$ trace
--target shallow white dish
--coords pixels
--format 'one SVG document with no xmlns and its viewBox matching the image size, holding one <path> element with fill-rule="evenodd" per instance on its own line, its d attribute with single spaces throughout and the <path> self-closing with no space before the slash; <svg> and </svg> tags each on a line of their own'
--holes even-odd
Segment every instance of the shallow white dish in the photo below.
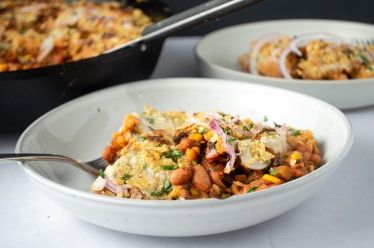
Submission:
<svg viewBox="0 0 374 248">
<path fill-rule="evenodd" d="M 254 75 L 243 71 L 236 60 L 242 54 L 249 51 L 249 44 L 263 35 L 269 33 L 275 32 L 284 33 L 290 36 L 315 32 L 324 32 L 336 34 L 343 38 L 345 42 L 352 42 L 357 39 L 364 40 L 369 38 L 373 38 L 374 30 L 374 25 L 344 21 L 301 19 L 295 19 L 293 20 L 282 20 L 258 22 L 234 26 L 215 31 L 207 35 L 200 40 L 195 49 L 200 74 L 204 77 L 238 80 L 284 88 L 310 95 L 328 102 L 341 109 L 349 109 L 366 106 L 374 104 L 374 78 L 366 79 L 342 80 L 337 81 L 329 80 L 293 80 Z"/>
<path fill-rule="evenodd" d="M 77 217 L 100 226 L 129 233 L 160 236 L 192 236 L 213 234 L 235 230 L 257 224 L 277 216 L 293 208 L 304 201 L 320 188 L 331 174 L 336 170 L 350 149 L 353 141 L 353 135 L 350 123 L 340 110 L 320 100 L 301 94 L 277 88 L 227 80 L 195 78 L 173 78 L 137 82 L 122 85 L 95 92 L 67 103 L 44 115 L 27 128 L 21 136 L 16 147 L 16 152 L 42 152 L 63 154 L 81 160 L 86 161 L 100 156 L 102 148 L 110 142 L 112 133 L 118 130 L 127 112 L 142 111 L 145 104 L 161 110 L 185 110 L 189 113 L 200 111 L 219 110 L 251 118 L 256 121 L 262 121 L 265 115 L 269 120 L 303 129 L 311 129 L 319 143 L 324 165 L 313 173 L 285 184 L 266 190 L 249 194 L 231 197 L 224 200 L 156 201 L 121 199 L 91 194 L 89 188 L 95 178 L 69 165 L 56 162 L 25 162 L 20 164 L 29 179 L 33 182 L 53 201 Z"/>
</svg>

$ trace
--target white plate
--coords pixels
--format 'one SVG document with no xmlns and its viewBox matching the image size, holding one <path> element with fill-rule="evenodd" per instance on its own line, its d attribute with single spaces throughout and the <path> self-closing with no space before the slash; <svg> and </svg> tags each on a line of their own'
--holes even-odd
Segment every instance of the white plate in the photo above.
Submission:
<svg viewBox="0 0 374 248">
<path fill-rule="evenodd" d="M 91 194 L 89 188 L 95 178 L 69 165 L 56 162 L 31 162 L 19 163 L 30 180 L 36 184 L 50 199 L 77 217 L 100 226 L 130 233 L 160 236 L 191 236 L 212 234 L 235 230 L 257 224 L 279 215 L 293 208 L 304 201 L 322 186 L 327 179 L 338 167 L 348 152 L 353 142 L 353 135 L 350 123 L 340 110 L 324 102 L 308 96 L 276 88 L 247 83 L 215 79 L 181 78 L 175 79 L 171 78 L 125 84 L 96 92 L 82 97 L 67 103 L 41 117 L 25 130 L 17 143 L 16 152 L 42 152 L 63 154 L 81 160 L 86 161 L 100 156 L 102 148 L 110 142 L 112 133 L 117 131 L 127 113 L 137 111 L 142 111 L 145 104 L 161 110 L 185 110 L 189 113 L 200 111 L 219 110 L 251 118 L 257 121 L 262 121 L 265 115 L 271 120 L 280 123 L 284 122 L 295 127 L 312 130 L 319 143 L 324 165 L 313 173 L 277 187 L 245 195 L 231 197 L 225 200 L 209 199 L 205 200 L 171 201 L 121 199 Z"/>
<path fill-rule="evenodd" d="M 294 20 L 282 20 L 258 22 L 233 26 L 216 31 L 203 37 L 196 47 L 195 53 L 197 57 L 200 73 L 203 77 L 207 77 L 238 80 L 284 88 L 307 94 L 316 97 L 332 104 L 341 109 L 348 109 L 366 106 L 374 104 L 374 78 L 366 79 L 342 80 L 337 81 L 329 80 L 293 80 L 254 75 L 243 71 L 237 63 L 237 58 L 242 54 L 249 51 L 249 43 L 265 34 L 275 32 L 285 33 L 290 36 L 314 32 L 326 32 L 335 34 L 340 36 L 347 42 L 352 42 L 356 39 L 361 39 L 363 40 L 374 37 L 374 25 L 353 22 L 324 20 L 296 19 Z"/>
</svg>

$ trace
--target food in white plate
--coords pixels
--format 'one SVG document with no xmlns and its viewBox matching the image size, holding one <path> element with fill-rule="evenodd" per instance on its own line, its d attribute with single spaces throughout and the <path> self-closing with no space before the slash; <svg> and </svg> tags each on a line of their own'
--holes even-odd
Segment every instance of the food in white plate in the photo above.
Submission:
<svg viewBox="0 0 374 248">
<path fill-rule="evenodd" d="M 357 79 L 360 78 L 369 78 L 374 77 L 374 45 L 352 44 L 344 43 L 343 39 L 339 36 L 327 33 L 309 33 L 293 37 L 280 33 L 269 33 L 250 43 L 250 51 L 239 56 L 238 61 L 241 67 L 252 74 L 272 77 L 292 79 L 331 80 Z"/>
<path fill-rule="evenodd" d="M 144 112 L 127 114 L 118 132 L 114 133 L 110 144 L 103 151 L 103 158 L 108 161 L 108 166 L 96 179 L 91 186 L 91 192 L 98 194 L 123 198 L 166 200 L 179 200 L 213 198 L 224 199 L 233 195 L 246 194 L 274 187 L 306 175 L 319 168 L 322 164 L 316 140 L 310 130 L 296 129 L 285 124 L 270 123 L 265 117 L 263 122 L 255 122 L 248 118 L 244 118 L 219 111 L 203 112 L 198 112 L 188 115 L 182 111 L 170 111 L 162 112 L 146 106 Z"/>
</svg>

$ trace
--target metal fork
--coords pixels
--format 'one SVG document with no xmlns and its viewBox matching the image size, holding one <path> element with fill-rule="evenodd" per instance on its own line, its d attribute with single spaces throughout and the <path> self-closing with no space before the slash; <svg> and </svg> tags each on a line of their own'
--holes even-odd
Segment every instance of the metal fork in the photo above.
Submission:
<svg viewBox="0 0 374 248">
<path fill-rule="evenodd" d="M 80 162 L 76 160 L 62 155 L 54 154 L 32 153 L 9 153 L 7 154 L 0 154 L 0 161 L 4 160 L 13 161 L 56 161 L 68 163 L 93 175 L 98 176 L 100 172 L 100 169 L 103 169 L 109 164 L 101 157 L 91 161 L 85 162 Z"/>
</svg>

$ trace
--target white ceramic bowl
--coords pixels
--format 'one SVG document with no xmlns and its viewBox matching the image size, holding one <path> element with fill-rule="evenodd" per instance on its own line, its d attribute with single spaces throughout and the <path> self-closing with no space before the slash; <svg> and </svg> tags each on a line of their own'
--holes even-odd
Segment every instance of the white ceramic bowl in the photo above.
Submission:
<svg viewBox="0 0 374 248">
<path fill-rule="evenodd" d="M 223 200 L 214 199 L 182 201 L 169 201 L 122 199 L 90 194 L 90 185 L 95 178 L 69 165 L 56 162 L 25 162 L 20 164 L 29 179 L 33 182 L 53 201 L 77 217 L 100 226 L 130 233 L 160 236 L 191 236 L 212 234 L 235 230 L 257 224 L 279 215 L 293 208 L 304 201 L 320 188 L 326 180 L 338 167 L 350 149 L 353 141 L 353 135 L 350 123 L 341 111 L 326 103 L 311 97 L 282 89 L 241 82 L 213 79 L 185 78 L 170 78 L 129 83 L 99 91 L 82 97 L 67 103 L 41 117 L 25 130 L 17 143 L 16 152 L 42 152 L 63 154 L 81 160 L 86 161 L 100 156 L 102 148 L 110 142 L 112 133 L 118 130 L 127 112 L 142 111 L 145 104 L 161 110 L 185 110 L 189 113 L 196 111 L 220 110 L 245 117 L 249 117 L 256 121 L 262 121 L 265 114 L 271 122 L 284 123 L 299 128 L 312 130 L 319 143 L 324 165 L 314 172 L 303 177 L 268 190 L 233 197 Z"/>
<path fill-rule="evenodd" d="M 342 80 L 337 81 L 331 80 L 293 80 L 254 75 L 243 71 L 237 62 L 237 58 L 244 53 L 249 51 L 249 44 L 263 35 L 270 33 L 277 32 L 286 34 L 290 36 L 315 32 L 324 32 L 336 34 L 343 38 L 345 42 L 352 42 L 358 39 L 363 40 L 373 38 L 374 30 L 374 25 L 344 21 L 322 20 L 296 19 L 294 20 L 282 20 L 258 22 L 234 26 L 215 31 L 207 35 L 200 40 L 195 49 L 200 74 L 204 77 L 238 80 L 284 88 L 313 96 L 323 100 L 341 109 L 349 109 L 366 106 L 374 104 L 374 78 L 366 79 Z"/>
</svg>

